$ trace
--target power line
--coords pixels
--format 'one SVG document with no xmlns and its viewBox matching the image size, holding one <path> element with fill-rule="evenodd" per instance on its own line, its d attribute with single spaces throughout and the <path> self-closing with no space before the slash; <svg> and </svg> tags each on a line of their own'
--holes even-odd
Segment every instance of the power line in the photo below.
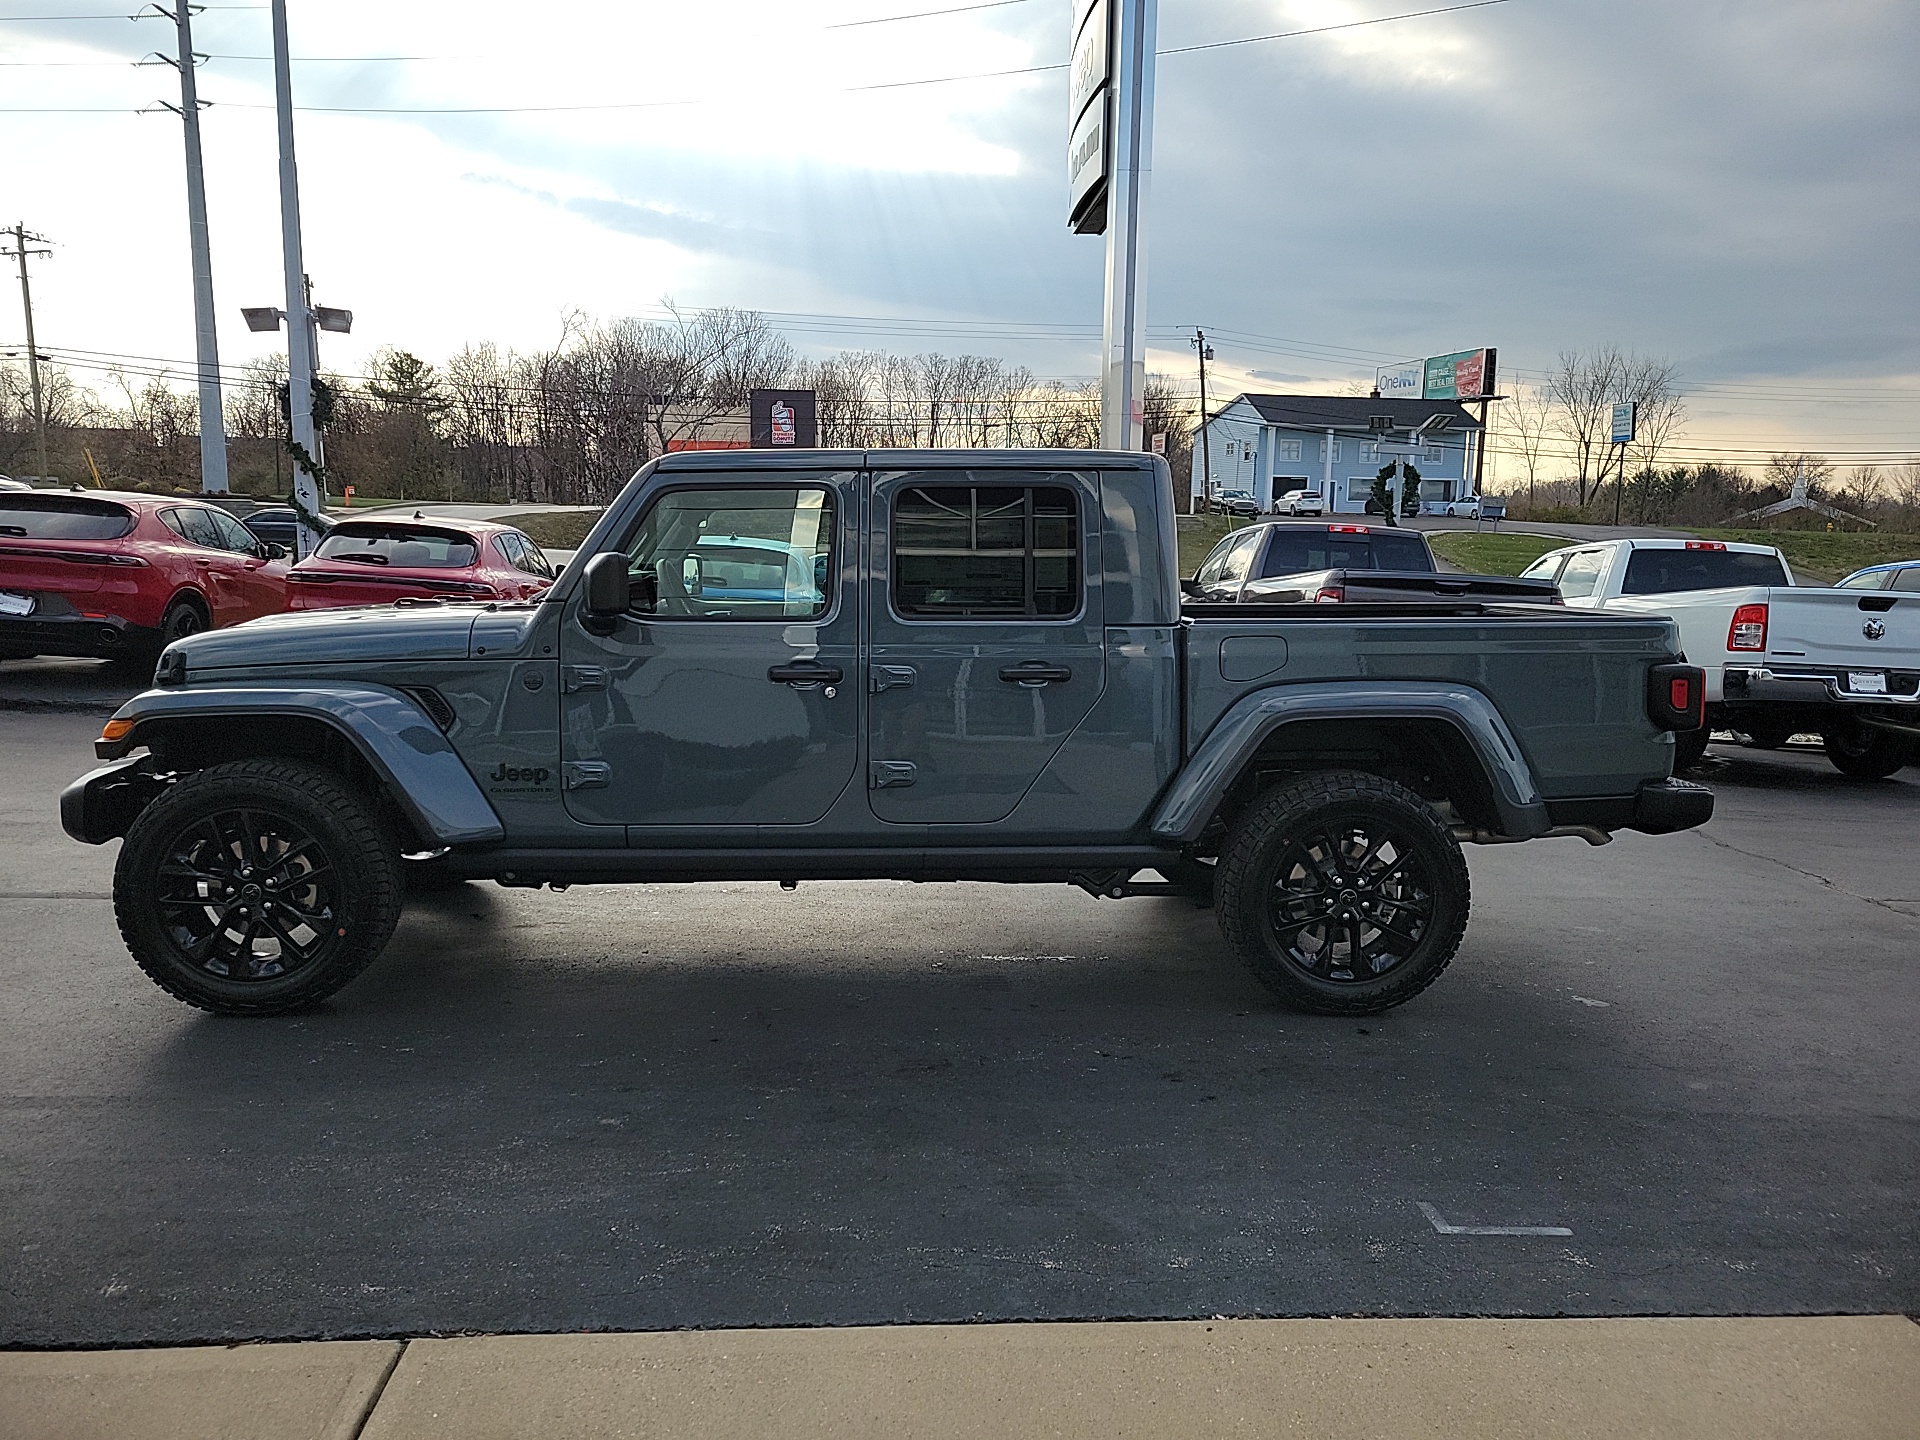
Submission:
<svg viewBox="0 0 1920 1440">
<path fill-rule="evenodd" d="M 993 9 L 1028 3 L 1030 0 L 985 0 L 985 2 L 941 9 L 830 24 L 820 27 L 827 30 L 848 29 Z"/>
</svg>

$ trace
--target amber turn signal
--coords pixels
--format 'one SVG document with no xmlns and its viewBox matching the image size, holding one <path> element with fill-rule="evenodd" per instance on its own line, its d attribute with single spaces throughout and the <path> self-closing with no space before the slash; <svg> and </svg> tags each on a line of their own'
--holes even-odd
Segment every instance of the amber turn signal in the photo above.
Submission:
<svg viewBox="0 0 1920 1440">
<path fill-rule="evenodd" d="M 104 741 L 113 742 L 123 738 L 134 729 L 134 720 L 117 718 L 108 721 L 102 731 L 100 738 Z"/>
</svg>

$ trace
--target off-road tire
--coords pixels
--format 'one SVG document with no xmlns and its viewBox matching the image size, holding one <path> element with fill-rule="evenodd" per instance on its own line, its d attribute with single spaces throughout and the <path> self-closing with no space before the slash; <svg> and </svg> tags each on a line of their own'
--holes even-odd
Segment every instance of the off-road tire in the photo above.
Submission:
<svg viewBox="0 0 1920 1440">
<path fill-rule="evenodd" d="M 136 962 L 161 988 L 186 1003 L 217 1014 L 263 1016 L 299 1010 L 330 996 L 361 973 L 384 949 L 399 919 L 402 889 L 399 856 L 369 797 L 338 773 L 316 765 L 254 758 L 215 766 L 183 778 L 142 812 L 129 830 L 116 864 L 113 896 L 118 927 Z M 248 907 L 264 917 L 256 922 L 225 918 L 240 900 L 180 898 L 183 884 L 206 894 L 205 881 L 181 876 L 220 873 L 240 864 L 269 889 Z M 218 954 L 238 925 L 245 925 L 245 956 Z M 205 956 L 197 961 L 187 945 L 195 927 L 209 929 Z M 294 963 L 256 956 L 256 938 L 262 948 L 270 943 Z M 296 950 L 303 932 L 315 937 L 308 958 Z M 238 827 L 229 822 L 232 816 L 253 817 Z M 300 835 L 297 847 L 283 838 Z"/>
<path fill-rule="evenodd" d="M 1673 769 L 1675 775 L 1694 768 L 1703 760 L 1712 737 L 1712 729 L 1710 725 L 1691 731 L 1674 732 L 1675 751 Z"/>
<path fill-rule="evenodd" d="M 1405 1003 L 1433 983 L 1451 961 L 1465 932 L 1470 908 L 1470 877 L 1459 845 L 1445 821 L 1418 794 L 1386 778 L 1366 773 L 1335 771 L 1305 776 L 1270 789 L 1242 814 L 1217 865 L 1217 917 L 1228 943 L 1274 995 L 1291 1008 L 1321 1015 L 1360 1016 L 1376 1014 Z M 1375 856 L 1391 842 L 1394 857 L 1370 873 L 1383 890 L 1327 879 L 1328 904 L 1339 904 L 1341 895 L 1353 896 L 1383 921 L 1417 931 L 1394 963 L 1372 975 L 1357 973 L 1375 962 L 1365 951 L 1383 936 L 1408 937 L 1361 919 L 1346 923 L 1336 919 L 1321 927 L 1326 943 L 1326 975 L 1314 974 L 1295 953 L 1315 932 L 1275 921 L 1276 908 L 1300 903 L 1321 892 L 1294 889 L 1290 876 L 1307 847 L 1320 839 L 1371 835 Z M 1362 960 L 1342 980 L 1336 958 L 1342 946 Z M 1332 867 L 1353 881 L 1362 873 L 1347 856 Z M 1414 924 L 1415 905 L 1425 903 L 1425 917 Z M 1282 940 L 1283 930 L 1297 937 L 1294 950 Z M 1396 889 L 1392 870 L 1405 871 Z M 1406 887 L 1418 879 L 1420 896 Z"/>
<path fill-rule="evenodd" d="M 1826 752 L 1831 763 L 1844 774 L 1854 778 L 1881 779 L 1892 775 L 1914 759 L 1915 742 L 1905 735 L 1856 725 L 1844 730 L 1832 730 L 1822 734 Z"/>
</svg>

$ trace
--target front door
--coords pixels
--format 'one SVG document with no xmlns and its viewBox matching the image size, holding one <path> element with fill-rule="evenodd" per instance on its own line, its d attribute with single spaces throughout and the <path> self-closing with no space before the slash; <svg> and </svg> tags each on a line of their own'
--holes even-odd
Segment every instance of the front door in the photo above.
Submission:
<svg viewBox="0 0 1920 1440">
<path fill-rule="evenodd" d="M 869 540 L 872 574 L 866 601 L 871 641 L 868 659 L 869 798 L 878 819 L 899 824 L 983 824 L 1006 820 L 1101 694 L 1105 675 L 1098 541 L 1099 491 L 1091 473 L 983 468 L 882 472 L 874 476 Z"/>
<path fill-rule="evenodd" d="M 733 825 L 800 826 L 820 819 L 851 780 L 857 763 L 859 713 L 857 544 L 861 514 L 860 472 L 691 472 L 656 491 L 625 541 L 633 599 L 630 611 L 607 635 L 593 633 L 571 605 L 561 641 L 562 784 L 569 812 L 582 823 L 664 827 Z"/>
</svg>

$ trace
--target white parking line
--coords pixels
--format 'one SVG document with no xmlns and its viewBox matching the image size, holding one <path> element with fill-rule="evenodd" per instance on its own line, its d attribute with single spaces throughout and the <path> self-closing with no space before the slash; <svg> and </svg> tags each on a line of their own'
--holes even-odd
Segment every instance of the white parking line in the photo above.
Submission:
<svg viewBox="0 0 1920 1440">
<path fill-rule="evenodd" d="M 1574 1233 L 1570 1228 L 1553 1226 L 1490 1226 L 1456 1225 L 1448 1223 L 1437 1209 L 1428 1202 L 1416 1202 L 1437 1233 L 1445 1235 L 1502 1236 L 1536 1236 L 1569 1237 Z"/>
</svg>

